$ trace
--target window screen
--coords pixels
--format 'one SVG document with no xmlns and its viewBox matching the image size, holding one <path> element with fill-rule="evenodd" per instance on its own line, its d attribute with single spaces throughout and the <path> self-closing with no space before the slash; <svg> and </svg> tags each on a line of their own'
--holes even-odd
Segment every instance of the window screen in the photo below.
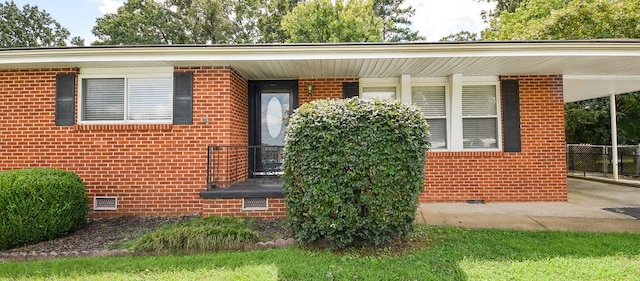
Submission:
<svg viewBox="0 0 640 281">
<path fill-rule="evenodd" d="M 172 109 L 172 78 L 137 78 L 128 80 L 129 94 L 128 98 L 129 104 L 128 103 L 129 120 L 166 120 L 171 119 Z"/>
<path fill-rule="evenodd" d="M 101 79 L 83 79 L 83 120 L 87 121 L 124 120 L 124 78 L 113 78 Z"/>
<path fill-rule="evenodd" d="M 429 130 L 431 135 L 430 140 L 433 149 L 442 149 L 447 148 L 447 129 L 446 94 L 444 86 L 414 86 L 412 89 L 412 100 L 413 104 L 419 107 L 426 118 L 429 125 Z"/>
<path fill-rule="evenodd" d="M 172 77 L 156 77 L 152 78 L 90 78 L 82 80 L 83 86 L 83 93 L 82 106 L 83 110 L 82 121 L 151 121 L 164 120 L 169 121 L 172 119 L 173 101 L 173 81 Z"/>
<path fill-rule="evenodd" d="M 462 93 L 463 136 L 463 148 L 497 148 L 498 132 L 497 128 L 498 118 L 497 114 L 498 110 L 497 106 L 496 85 L 473 85 L 471 86 L 463 86 Z"/>
</svg>

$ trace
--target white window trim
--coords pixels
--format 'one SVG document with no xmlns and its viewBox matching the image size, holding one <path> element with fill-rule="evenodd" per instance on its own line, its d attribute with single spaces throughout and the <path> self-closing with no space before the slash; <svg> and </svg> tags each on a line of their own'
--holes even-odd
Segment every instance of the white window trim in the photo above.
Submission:
<svg viewBox="0 0 640 281">
<path fill-rule="evenodd" d="M 395 94 L 394 99 L 400 99 L 399 91 L 400 93 L 400 84 L 398 78 L 359 78 L 359 97 L 362 98 L 364 88 L 373 87 L 395 87 Z"/>
<path fill-rule="evenodd" d="M 468 79 L 464 79 L 460 88 L 459 96 L 460 104 L 459 109 L 460 129 L 458 130 L 460 135 L 453 137 L 458 140 L 461 151 L 502 151 L 502 137 L 501 94 L 500 83 L 498 77 L 486 77 L 469 77 Z M 486 116 L 482 116 L 464 117 L 462 114 L 462 86 L 486 86 L 495 86 L 496 92 L 496 115 Z M 463 148 L 463 128 L 462 123 L 465 118 L 496 118 L 496 148 Z M 488 80 L 494 80 L 492 81 L 486 81 Z"/>
<path fill-rule="evenodd" d="M 451 106 L 451 98 L 449 86 L 446 82 L 446 78 L 415 78 L 411 80 L 409 91 L 409 99 L 413 105 L 412 96 L 412 89 L 410 89 L 414 87 L 427 86 L 433 86 L 440 87 L 444 86 L 445 92 L 445 116 L 441 117 L 424 117 L 427 119 L 431 118 L 436 119 L 440 119 L 445 118 L 446 134 L 446 148 L 432 148 L 432 151 L 449 151 L 451 146 L 451 126 L 450 128 L 451 112 L 450 108 Z"/>
<path fill-rule="evenodd" d="M 402 100 L 408 103 L 412 103 L 411 96 L 411 87 L 416 86 L 445 86 L 446 98 L 445 96 L 446 107 L 447 145 L 447 149 L 434 149 L 434 151 L 480 151 L 493 152 L 502 151 L 502 119 L 501 96 L 500 81 L 498 76 L 464 76 L 461 74 L 453 74 L 448 77 L 412 77 L 406 74 L 402 76 Z M 493 85 L 496 89 L 496 105 L 497 115 L 487 116 L 485 117 L 496 118 L 496 128 L 497 132 L 496 139 L 496 148 L 464 148 L 463 131 L 463 119 L 465 118 L 462 113 L 462 86 L 472 86 L 473 85 Z M 472 118 L 482 118 L 479 116 Z M 407 86 L 410 86 L 407 90 Z"/>
<path fill-rule="evenodd" d="M 150 68 L 142 67 L 136 67 L 132 68 L 81 68 L 78 77 L 78 109 L 77 124 L 83 125 L 96 124 L 94 125 L 131 124 L 172 124 L 173 120 L 173 110 L 171 113 L 172 116 L 167 120 L 118 120 L 96 121 L 87 121 L 83 120 L 84 115 L 83 92 L 84 94 L 83 88 L 84 86 L 83 79 L 110 78 L 120 78 L 124 79 L 125 97 L 125 113 L 127 109 L 126 103 L 128 95 L 128 78 L 173 78 L 173 67 L 154 67 Z"/>
</svg>

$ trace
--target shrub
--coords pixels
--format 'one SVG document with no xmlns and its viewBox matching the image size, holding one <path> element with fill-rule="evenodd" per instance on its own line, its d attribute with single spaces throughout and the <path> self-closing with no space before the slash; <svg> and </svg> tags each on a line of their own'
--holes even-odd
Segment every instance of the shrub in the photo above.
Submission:
<svg viewBox="0 0 640 281">
<path fill-rule="evenodd" d="M 184 253 L 210 252 L 224 250 L 237 250 L 242 249 L 245 244 L 257 242 L 257 235 L 251 230 L 250 223 L 244 219 L 236 218 L 217 217 L 213 216 L 204 218 L 196 219 L 186 222 L 168 225 L 162 227 L 154 232 L 144 236 L 135 244 L 134 249 L 137 252 L 160 253 L 171 253 L 175 254 Z"/>
<path fill-rule="evenodd" d="M 88 208 L 88 200 L 85 188 L 85 183 L 74 173 L 57 169 L 41 168 L 5 171 L 0 173 L 0 251 L 16 247 L 53 239 L 69 234 L 79 229 L 83 224 Z"/>
<path fill-rule="evenodd" d="M 428 127 L 420 110 L 397 101 L 355 99 L 342 100 L 323 100 L 304 104 L 290 117 L 285 139 L 285 145 L 283 186 L 288 220 L 298 239 L 304 242 L 311 242 L 321 239 L 327 240 L 330 247 L 342 247 L 362 242 L 373 243 L 378 245 L 408 234 L 415 217 L 418 194 L 423 188 L 425 156 L 429 147 L 428 136 Z"/>
</svg>

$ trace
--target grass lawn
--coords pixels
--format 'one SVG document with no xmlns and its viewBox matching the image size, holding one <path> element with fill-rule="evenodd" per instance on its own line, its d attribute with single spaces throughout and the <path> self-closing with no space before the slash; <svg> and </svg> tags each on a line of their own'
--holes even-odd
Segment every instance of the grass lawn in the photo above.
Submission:
<svg viewBox="0 0 640 281">
<path fill-rule="evenodd" d="M 428 236 L 428 243 L 404 254 L 398 254 L 391 250 L 380 250 L 376 256 L 363 256 L 361 251 L 355 250 L 339 254 L 315 249 L 311 250 L 294 247 L 246 252 L 228 252 L 183 256 L 138 256 L 128 257 L 63 259 L 28 262 L 13 262 L 0 264 L 0 280 L 221 280 L 640 280 L 640 234 L 555 232 L 543 231 L 474 230 L 416 225 L 418 236 Z"/>
</svg>

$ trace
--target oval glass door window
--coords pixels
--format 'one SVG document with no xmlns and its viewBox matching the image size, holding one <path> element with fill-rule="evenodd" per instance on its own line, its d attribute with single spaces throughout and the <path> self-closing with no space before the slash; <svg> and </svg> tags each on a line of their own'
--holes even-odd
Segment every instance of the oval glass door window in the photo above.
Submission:
<svg viewBox="0 0 640 281">
<path fill-rule="evenodd" d="M 273 138 L 277 138 L 280 134 L 282 130 L 283 116 L 283 108 L 278 98 L 272 96 L 268 103 L 267 108 L 267 127 L 269 135 Z"/>
</svg>

